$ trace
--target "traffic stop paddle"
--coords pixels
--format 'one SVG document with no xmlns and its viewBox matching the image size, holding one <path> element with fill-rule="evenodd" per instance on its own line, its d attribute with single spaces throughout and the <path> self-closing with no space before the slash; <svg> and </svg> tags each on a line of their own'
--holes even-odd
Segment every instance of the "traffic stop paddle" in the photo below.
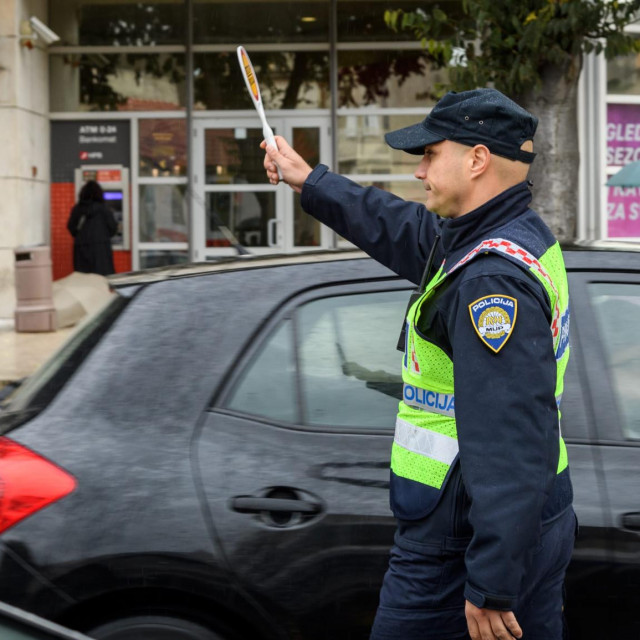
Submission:
<svg viewBox="0 0 640 640">
<path fill-rule="evenodd" d="M 237 46 L 237 54 L 239 63 L 247 88 L 252 99 L 253 103 L 262 123 L 263 133 L 266 143 L 278 149 L 273 132 L 266 119 L 257 78 L 253 67 L 249 57 L 243 46 Z M 280 179 L 283 179 L 279 167 L 278 174 Z"/>
</svg>

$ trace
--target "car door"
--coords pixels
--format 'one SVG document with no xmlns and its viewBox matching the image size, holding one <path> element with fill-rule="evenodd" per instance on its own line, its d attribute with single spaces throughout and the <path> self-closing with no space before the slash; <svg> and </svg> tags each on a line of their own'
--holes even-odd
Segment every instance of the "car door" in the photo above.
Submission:
<svg viewBox="0 0 640 640">
<path fill-rule="evenodd" d="M 278 620 L 279 625 L 297 638 L 301 629 L 305 638 L 367 638 L 395 527 L 388 503 L 389 460 L 397 405 L 401 397 L 401 356 L 395 347 L 408 297 L 407 283 L 390 281 L 317 288 L 298 297 L 266 321 L 237 362 L 236 371 L 206 416 L 198 445 L 198 461 L 216 535 L 237 578 Z"/>
<path fill-rule="evenodd" d="M 585 612 L 578 634 L 578 638 L 601 638 L 620 632 L 626 637 L 638 637 L 640 633 L 640 617 L 637 613 L 637 597 L 640 581 L 640 280 L 638 274 L 600 271 L 576 274 L 573 281 L 572 297 L 581 301 L 576 324 L 580 343 L 586 404 L 596 423 L 591 449 L 597 463 L 598 487 L 594 487 L 593 505 L 602 500 L 607 529 L 602 539 L 602 553 L 596 554 L 584 568 L 580 605 Z M 580 478 L 574 477 L 574 487 L 581 492 Z M 591 546 L 597 547 L 595 537 Z"/>
</svg>

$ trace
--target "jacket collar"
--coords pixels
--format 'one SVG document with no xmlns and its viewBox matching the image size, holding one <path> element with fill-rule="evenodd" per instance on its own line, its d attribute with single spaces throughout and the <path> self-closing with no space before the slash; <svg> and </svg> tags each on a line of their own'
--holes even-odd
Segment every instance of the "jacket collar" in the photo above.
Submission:
<svg viewBox="0 0 640 640">
<path fill-rule="evenodd" d="M 441 221 L 442 249 L 446 255 L 495 235 L 496 230 L 507 224 L 527 211 L 532 198 L 528 183 L 524 181 L 508 189 L 469 213 L 454 219 L 445 219 Z"/>
</svg>

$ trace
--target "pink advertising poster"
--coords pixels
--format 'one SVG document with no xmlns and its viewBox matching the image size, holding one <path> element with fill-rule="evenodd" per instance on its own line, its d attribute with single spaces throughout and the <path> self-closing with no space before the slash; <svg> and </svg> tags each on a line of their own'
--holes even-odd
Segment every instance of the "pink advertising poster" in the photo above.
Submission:
<svg viewBox="0 0 640 640">
<path fill-rule="evenodd" d="M 607 142 L 607 165 L 621 168 L 631 162 L 640 161 L 640 105 L 628 104 L 608 104 Z M 607 208 L 608 220 L 608 236 L 615 238 L 640 238 L 640 184 L 636 187 L 609 187 Z"/>
</svg>

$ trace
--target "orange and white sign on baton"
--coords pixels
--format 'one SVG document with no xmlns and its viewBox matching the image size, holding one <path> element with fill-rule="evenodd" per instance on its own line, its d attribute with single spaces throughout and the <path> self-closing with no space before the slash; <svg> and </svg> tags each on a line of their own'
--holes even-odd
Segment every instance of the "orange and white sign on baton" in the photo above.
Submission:
<svg viewBox="0 0 640 640">
<path fill-rule="evenodd" d="M 263 135 L 267 144 L 274 146 L 277 150 L 277 146 L 272 129 L 267 122 L 261 98 L 260 90 L 255 72 L 249 57 L 243 46 L 237 46 L 237 54 L 239 63 L 246 85 L 262 124 L 263 131 Z M 282 178 L 279 168 L 278 170 L 279 177 Z"/>
</svg>

